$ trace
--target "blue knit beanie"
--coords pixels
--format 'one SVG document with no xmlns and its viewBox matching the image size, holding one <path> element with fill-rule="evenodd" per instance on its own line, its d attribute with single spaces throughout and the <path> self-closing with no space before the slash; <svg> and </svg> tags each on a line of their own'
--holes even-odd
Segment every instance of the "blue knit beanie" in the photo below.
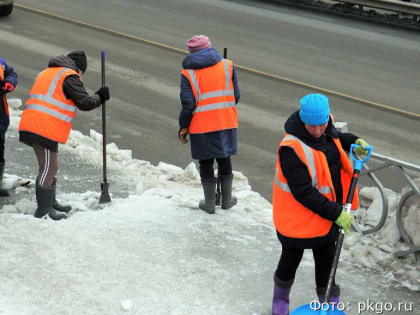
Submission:
<svg viewBox="0 0 420 315">
<path fill-rule="evenodd" d="M 317 93 L 318 94 L 309 94 L 303 97 L 300 101 L 301 109 L 300 107 L 299 113 L 301 120 L 306 124 L 315 126 L 318 125 L 323 125 L 329 121 L 330 110 L 329 106 L 328 99 L 325 95 Z"/>
</svg>

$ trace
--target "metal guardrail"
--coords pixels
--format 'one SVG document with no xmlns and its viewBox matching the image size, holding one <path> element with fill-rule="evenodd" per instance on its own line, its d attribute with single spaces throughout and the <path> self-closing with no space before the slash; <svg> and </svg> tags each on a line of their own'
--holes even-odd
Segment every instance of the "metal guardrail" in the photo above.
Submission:
<svg viewBox="0 0 420 315">
<path fill-rule="evenodd" d="M 333 1 L 352 4 L 359 5 L 360 9 L 363 9 L 363 7 L 367 7 L 385 10 L 390 11 L 403 13 L 412 15 L 416 16 L 420 16 L 420 4 L 408 2 L 406 2 L 399 0 L 333 0 Z"/>
<path fill-rule="evenodd" d="M 367 175 L 374 183 L 379 190 L 382 198 L 383 207 L 381 217 L 377 225 L 372 228 L 364 230 L 353 220 L 353 226 L 358 231 L 366 235 L 379 231 L 384 225 L 387 219 L 389 211 L 389 202 L 383 185 L 374 173 L 377 171 L 390 167 L 396 168 L 407 181 L 412 190 L 410 190 L 402 196 L 397 206 L 396 217 L 397 225 L 400 235 L 409 248 L 409 250 L 403 251 L 399 251 L 393 254 L 397 257 L 402 257 L 410 254 L 414 254 L 420 251 L 420 247 L 416 247 L 405 230 L 404 225 L 404 206 L 407 200 L 416 195 L 420 197 L 420 189 L 409 175 L 406 170 L 414 171 L 420 175 L 420 166 L 380 154 L 373 152 L 370 159 L 380 163 L 379 165 L 370 168 L 366 163 L 363 166 L 364 170 L 360 172 L 360 176 L 364 176 Z M 334 122 L 336 129 L 342 132 L 348 132 L 347 122 Z M 415 254 L 415 259 L 417 262 L 417 257 Z"/>
<path fill-rule="evenodd" d="M 373 152 L 371 158 L 382 163 L 380 165 L 370 168 L 365 164 L 364 169 L 360 174 L 360 176 L 368 175 L 378 188 L 381 194 L 383 203 L 382 215 L 377 225 L 371 229 L 363 230 L 356 223 L 355 225 L 356 229 L 365 234 L 373 233 L 381 229 L 384 225 L 388 217 L 389 205 L 384 187 L 380 181 L 375 175 L 374 172 L 390 167 L 393 167 L 399 170 L 401 174 L 407 181 L 412 190 L 409 191 L 402 196 L 397 207 L 396 216 L 398 230 L 401 236 L 410 249 L 405 251 L 400 251 L 393 254 L 397 257 L 402 257 L 410 254 L 414 254 L 420 251 L 420 247 L 416 247 L 408 235 L 404 227 L 404 205 L 409 198 L 416 195 L 420 196 L 420 190 L 414 181 L 407 172 L 407 170 L 418 172 L 420 175 L 420 166 L 379 154 Z"/>
</svg>

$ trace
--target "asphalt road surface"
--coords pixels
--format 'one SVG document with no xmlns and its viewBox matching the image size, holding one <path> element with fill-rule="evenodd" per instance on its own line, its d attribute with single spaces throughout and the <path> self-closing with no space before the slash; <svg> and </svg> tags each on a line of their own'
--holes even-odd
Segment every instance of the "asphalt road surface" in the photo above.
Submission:
<svg viewBox="0 0 420 315">
<path fill-rule="evenodd" d="M 147 1 L 113 0 L 21 0 L 9 18 L 0 19 L 0 40 L 1 54 L 18 72 L 21 79 L 14 95 L 25 100 L 35 77 L 46 65 L 50 57 L 78 49 L 84 49 L 88 56 L 88 71 L 83 77 L 87 87 L 92 93 L 101 85 L 100 50 L 107 51 L 107 83 L 110 87 L 112 100 L 107 103 L 109 142 L 115 142 L 120 148 L 131 149 L 135 158 L 151 161 L 154 165 L 161 161 L 184 167 L 191 162 L 189 146 L 180 144 L 177 138 L 179 109 L 179 72 L 185 54 L 132 40 L 24 10 L 19 4 L 185 50 L 185 40 L 196 34 L 205 34 L 209 36 L 215 48 L 222 52 L 224 47 L 228 47 L 228 56 L 236 64 L 364 99 L 419 114 L 418 89 L 417 81 L 420 76 L 417 62 L 420 51 L 420 34 L 411 31 L 261 3 L 257 1 L 151 0 Z M 240 121 L 239 134 L 239 154 L 233 158 L 234 169 L 245 173 L 254 189 L 270 200 L 276 148 L 284 134 L 283 125 L 288 116 L 297 109 L 299 98 L 315 90 L 295 84 L 272 79 L 246 71 L 239 70 L 241 100 L 238 108 Z M 337 96 L 329 95 L 331 105 L 336 121 L 348 121 L 349 130 L 366 139 L 378 153 L 419 164 L 420 132 L 419 119 L 402 116 Z M 85 133 L 92 129 L 101 132 L 101 110 L 85 113 L 79 111 L 73 127 Z M 388 173 L 385 178 L 390 185 L 399 179 Z"/>
</svg>

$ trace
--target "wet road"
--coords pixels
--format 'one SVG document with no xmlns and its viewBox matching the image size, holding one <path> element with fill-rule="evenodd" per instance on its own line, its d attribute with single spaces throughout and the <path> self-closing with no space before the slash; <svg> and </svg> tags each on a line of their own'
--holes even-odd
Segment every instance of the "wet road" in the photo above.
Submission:
<svg viewBox="0 0 420 315">
<path fill-rule="evenodd" d="M 308 13 L 286 8 L 264 5 L 223 1 L 88 1 L 32 1 L 18 1 L 21 4 L 183 49 L 185 40 L 195 33 L 204 33 L 210 36 L 214 46 L 220 51 L 227 46 L 229 56 L 236 64 L 301 81 L 362 98 L 418 113 L 416 80 L 420 74 L 413 65 L 420 50 L 419 35 L 409 31 Z M 107 52 L 107 83 L 111 88 L 112 99 L 108 104 L 108 124 L 109 140 L 117 143 L 119 147 L 132 149 L 135 157 L 156 163 L 163 161 L 184 167 L 190 163 L 189 147 L 179 143 L 177 139 L 179 104 L 179 71 L 184 54 L 111 35 L 84 27 L 29 12 L 18 7 L 9 18 L 0 20 L 0 42 L 3 57 L 12 64 L 20 75 L 20 84 L 15 94 L 25 99 L 36 74 L 45 67 L 49 57 L 77 49 L 85 49 L 89 58 L 89 67 L 84 79 L 91 92 L 100 87 L 100 50 Z M 254 189 L 270 200 L 276 148 L 283 135 L 283 125 L 286 119 L 298 106 L 299 99 L 311 90 L 307 88 L 239 70 L 241 101 L 238 108 L 240 117 L 239 140 L 239 154 L 233 158 L 234 169 L 245 173 Z M 420 146 L 419 121 L 370 107 L 360 103 L 338 97 L 329 96 L 336 121 L 348 121 L 350 130 L 365 138 L 380 153 L 418 164 L 418 150 Z M 76 129 L 86 132 L 90 129 L 101 131 L 100 109 L 90 113 L 79 113 L 74 125 Z M 398 181 L 391 175 L 384 175 L 392 183 Z"/>
</svg>

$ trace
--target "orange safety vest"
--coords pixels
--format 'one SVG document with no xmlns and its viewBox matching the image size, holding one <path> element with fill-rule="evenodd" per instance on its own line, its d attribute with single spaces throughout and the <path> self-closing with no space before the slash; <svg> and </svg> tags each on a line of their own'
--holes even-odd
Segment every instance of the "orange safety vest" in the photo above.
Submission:
<svg viewBox="0 0 420 315">
<path fill-rule="evenodd" d="M 52 67 L 46 69 L 39 74 L 30 92 L 30 96 L 24 107 L 19 126 L 19 131 L 28 131 L 39 135 L 51 140 L 62 143 L 66 143 L 68 139 L 72 126 L 72 120 L 75 116 L 77 107 L 71 99 L 67 99 L 63 91 L 63 82 L 66 77 L 74 74 L 78 75 L 78 73 L 70 68 L 60 67 Z"/>
<path fill-rule="evenodd" d="M 279 154 L 277 154 L 277 158 L 274 181 L 273 182 L 273 218 L 274 224 L 278 232 L 286 237 L 299 238 L 312 238 L 324 236 L 329 232 L 333 222 L 324 218 L 304 206 L 295 199 L 292 194 L 280 166 Z M 286 134 L 280 144 L 278 151 L 279 152 L 282 146 L 287 146 L 293 149 L 301 161 L 305 164 L 312 179 L 312 186 L 318 189 L 320 193 L 332 201 L 336 201 L 336 197 L 326 156 L 321 152 L 310 147 L 293 135 Z M 346 201 L 353 173 L 353 169 L 350 161 L 342 147 L 339 139 L 333 138 L 335 144 L 339 151 L 341 163 L 341 181 L 342 185 L 344 202 Z M 359 205 L 358 190 L 356 188 L 352 203 L 353 210 L 357 209 Z"/>
<path fill-rule="evenodd" d="M 232 77 L 233 70 L 232 61 L 224 59 L 212 66 L 197 70 L 187 69 L 182 69 L 181 74 L 188 78 L 196 100 L 196 107 L 189 128 L 189 134 L 197 134 L 235 128 L 238 128 L 238 119 L 236 107 Z"/>
<path fill-rule="evenodd" d="M 9 116 L 9 110 L 6 94 L 5 92 L 2 97 L 5 111 L 7 116 Z M 2 66 L 0 64 L 0 79 L 3 83 L 4 79 L 4 70 Z"/>
</svg>

